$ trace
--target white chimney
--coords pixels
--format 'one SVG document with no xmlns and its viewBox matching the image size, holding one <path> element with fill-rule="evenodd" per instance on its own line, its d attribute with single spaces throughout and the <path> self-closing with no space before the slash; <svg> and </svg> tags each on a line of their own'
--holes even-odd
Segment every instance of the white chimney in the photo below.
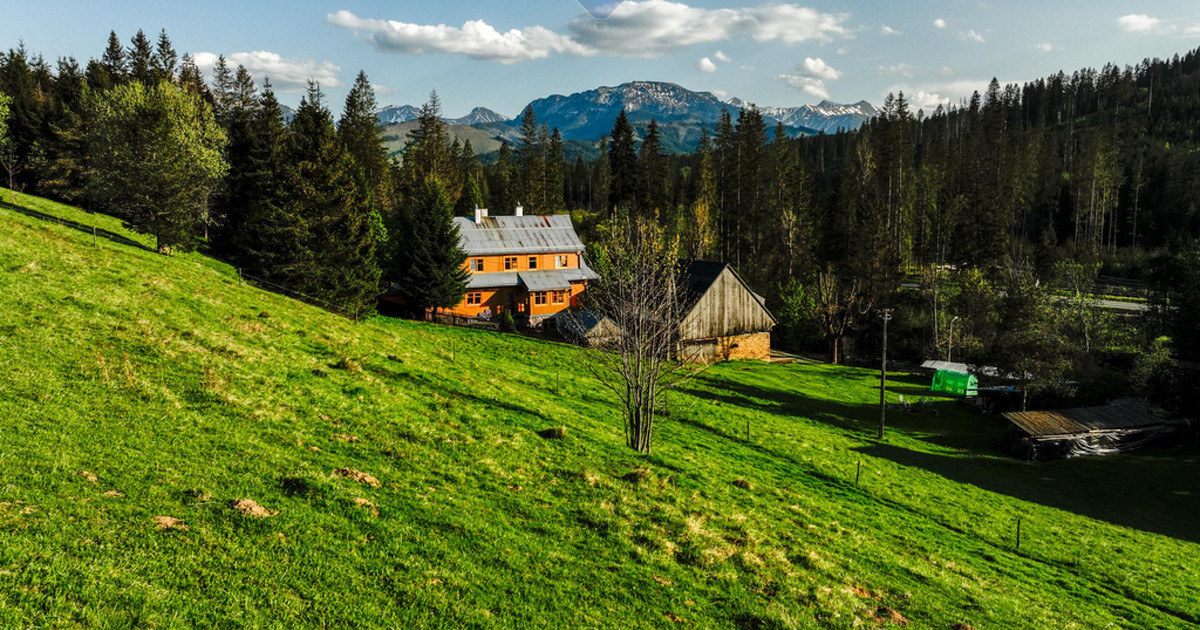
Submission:
<svg viewBox="0 0 1200 630">
<path fill-rule="evenodd" d="M 515 208 L 515 213 L 514 211 L 515 216 L 519 217 L 523 216 L 523 208 L 519 201 Z"/>
<path fill-rule="evenodd" d="M 483 218 L 488 218 L 488 209 L 484 208 L 480 208 L 476 203 L 475 210 L 475 223 L 480 224 Z"/>
</svg>

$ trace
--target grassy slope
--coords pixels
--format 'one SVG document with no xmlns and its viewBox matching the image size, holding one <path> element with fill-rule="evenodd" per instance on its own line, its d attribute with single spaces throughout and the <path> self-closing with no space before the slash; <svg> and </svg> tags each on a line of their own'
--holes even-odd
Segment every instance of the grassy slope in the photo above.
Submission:
<svg viewBox="0 0 1200 630">
<path fill-rule="evenodd" d="M 1185 451 L 1029 465 L 997 454 L 1001 426 L 940 401 L 941 415 L 901 415 L 883 445 L 867 438 L 875 418 L 872 372 L 819 365 L 723 365 L 711 369 L 675 400 L 650 459 L 626 453 L 611 404 L 580 371 L 568 347 L 510 336 L 381 319 L 359 325 L 237 282 L 232 269 L 197 254 L 165 257 L 65 227 L 0 207 L 0 418 L 0 626 L 179 627 L 195 626 L 662 627 L 857 627 L 895 608 L 915 627 L 1035 628 L 1186 627 L 1200 618 L 1197 454 Z M 20 204 L 146 242 L 108 218 L 24 196 Z M 268 519 L 243 518 L 227 505 L 246 497 L 280 513 Z M 347 466 L 379 477 L 378 490 L 330 475 Z M 190 530 L 156 530 L 153 516 L 182 518 Z M 917 379 L 901 378 L 892 386 L 911 397 L 925 394 Z M 1021 551 L 1012 551 L 1013 522 L 1025 518 Z M 565 424 L 566 439 L 544 439 L 537 431 Z M 358 497 L 378 505 L 378 516 L 354 503 Z M 852 485 L 857 461 L 864 463 L 861 485 Z"/>
</svg>

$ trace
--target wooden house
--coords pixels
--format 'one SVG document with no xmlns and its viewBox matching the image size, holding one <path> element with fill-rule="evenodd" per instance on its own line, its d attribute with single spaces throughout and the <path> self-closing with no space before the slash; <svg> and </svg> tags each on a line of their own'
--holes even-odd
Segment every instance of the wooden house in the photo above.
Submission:
<svg viewBox="0 0 1200 630">
<path fill-rule="evenodd" d="M 680 331 L 681 349 L 680 354 L 685 360 L 702 363 L 750 359 L 768 360 L 770 356 L 770 333 L 777 321 L 766 307 L 764 299 L 752 291 L 728 263 L 693 261 L 685 265 L 685 272 L 680 280 L 684 313 Z"/>
<path fill-rule="evenodd" d="M 583 257 L 584 247 L 574 230 L 570 217 L 565 215 L 524 216 L 519 205 L 515 216 L 491 216 L 486 209 L 476 209 L 474 219 L 461 217 L 455 219 L 460 235 L 460 245 L 467 255 L 466 265 L 469 276 L 463 302 L 446 312 L 454 316 L 485 319 L 498 317 L 506 311 L 535 325 L 577 303 L 588 282 L 599 276 L 587 266 Z"/>
</svg>

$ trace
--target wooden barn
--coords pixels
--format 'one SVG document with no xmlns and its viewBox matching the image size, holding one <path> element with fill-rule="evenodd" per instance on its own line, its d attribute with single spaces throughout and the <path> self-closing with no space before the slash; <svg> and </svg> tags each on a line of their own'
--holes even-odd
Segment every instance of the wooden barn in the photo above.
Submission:
<svg viewBox="0 0 1200 630">
<path fill-rule="evenodd" d="M 685 265 L 685 272 L 681 281 L 684 310 L 680 331 L 681 347 L 680 355 L 686 360 L 701 363 L 748 359 L 769 360 L 771 352 L 770 333 L 777 321 L 768 310 L 762 297 L 754 293 L 729 264 L 715 262 L 693 261 Z"/>
</svg>

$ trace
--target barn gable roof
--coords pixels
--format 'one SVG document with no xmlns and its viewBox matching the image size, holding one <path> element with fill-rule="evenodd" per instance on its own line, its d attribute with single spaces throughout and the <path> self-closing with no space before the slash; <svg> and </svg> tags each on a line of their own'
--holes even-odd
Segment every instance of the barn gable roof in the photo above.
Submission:
<svg viewBox="0 0 1200 630">
<path fill-rule="evenodd" d="M 753 291 L 729 264 L 720 262 L 692 260 L 683 264 L 683 277 L 680 288 L 683 293 L 683 300 L 684 320 L 688 317 L 706 294 L 726 271 L 740 284 L 759 306 L 773 324 L 778 322 L 766 306 L 765 299 Z"/>
<path fill-rule="evenodd" d="M 482 217 L 478 223 L 470 218 L 456 217 L 455 222 L 459 229 L 461 248 L 470 256 L 489 255 L 582 252 L 585 248 L 576 233 L 569 216 L 565 215 L 530 216 L 508 216 Z"/>
</svg>

